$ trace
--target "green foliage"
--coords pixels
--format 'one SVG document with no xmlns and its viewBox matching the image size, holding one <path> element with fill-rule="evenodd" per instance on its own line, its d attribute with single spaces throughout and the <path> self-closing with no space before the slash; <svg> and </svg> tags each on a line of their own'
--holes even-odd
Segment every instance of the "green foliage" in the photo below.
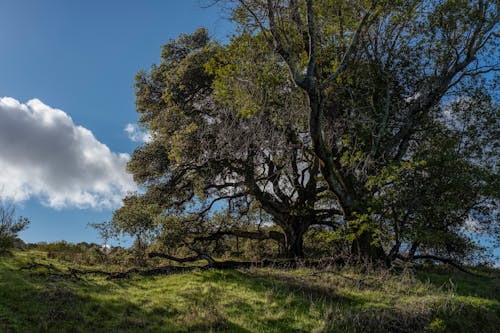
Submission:
<svg viewBox="0 0 500 333">
<path fill-rule="evenodd" d="M 113 234 L 123 233 L 131 235 L 135 237 L 134 245 L 133 247 L 135 251 L 138 265 L 145 265 L 145 260 L 146 250 L 149 244 L 156 235 L 161 218 L 161 212 L 157 204 L 147 200 L 143 196 L 135 195 L 130 195 L 123 199 L 123 206 L 114 212 L 112 221 L 109 226 L 112 230 Z"/>
<path fill-rule="evenodd" d="M 27 228 L 30 222 L 28 218 L 15 216 L 15 206 L 5 203 L 0 197 L 0 255 L 6 252 L 10 249 L 14 247 L 15 243 L 18 239 L 18 233 Z"/>
<path fill-rule="evenodd" d="M 331 228 L 318 226 L 310 229 L 304 236 L 304 247 L 307 256 L 313 258 L 336 257 L 349 255 L 349 251 L 345 247 L 345 241 L 348 236 L 345 228 L 339 228 L 335 230 Z"/>
<path fill-rule="evenodd" d="M 158 206 L 145 200 L 145 198 L 137 195 L 130 195 L 123 199 L 124 205 L 113 214 L 112 225 L 119 231 L 133 235 L 140 235 L 142 238 L 148 229 L 149 230 L 157 224 L 156 219 L 160 212 Z"/>
<path fill-rule="evenodd" d="M 226 47 L 219 47 L 214 57 L 209 60 L 205 66 L 208 73 L 214 76 L 212 86 L 214 90 L 214 99 L 224 105 L 229 106 L 244 116 L 251 116 L 263 109 L 283 104 L 283 97 L 278 92 L 284 90 L 296 90 L 286 82 L 287 69 L 282 66 L 276 66 L 277 59 L 269 50 L 268 45 L 263 35 L 254 36 L 248 33 L 234 37 Z"/>
<path fill-rule="evenodd" d="M 249 232 L 259 233 L 255 217 L 249 217 L 252 206 L 258 206 L 270 216 L 269 221 L 284 235 L 279 239 L 275 236 L 273 242 L 281 242 L 280 246 L 263 246 L 263 248 L 280 248 L 280 253 L 292 256 L 302 256 L 302 235 L 314 221 L 314 202 L 327 199 L 316 198 L 316 192 L 320 191 L 317 178 L 318 166 L 306 142 L 302 142 L 302 135 L 306 130 L 306 118 L 303 112 L 304 97 L 287 78 L 286 67 L 274 68 L 277 60 L 266 45 L 265 38 L 248 34 L 236 37 L 229 45 L 222 46 L 209 41 L 205 30 L 199 30 L 191 35 L 183 35 L 176 41 L 170 41 L 164 48 L 160 65 L 152 67 L 151 71 L 139 73 L 136 79 L 137 111 L 142 114 L 140 122 L 152 132 L 153 141 L 136 149 L 127 167 L 136 181 L 144 186 L 145 192 L 125 199 L 125 206 L 115 213 L 115 224 L 122 232 L 133 233 L 133 228 L 123 226 L 140 225 L 157 236 L 159 243 L 164 243 L 165 249 L 173 250 L 174 242 L 179 249 L 193 248 L 193 234 L 207 235 L 218 230 L 228 232 L 234 227 Z M 246 223 L 216 226 L 210 216 L 216 208 L 215 201 Z M 145 215 L 135 201 L 142 201 L 145 205 L 154 204 L 155 214 L 142 220 L 134 215 Z M 308 170 L 302 170 L 302 165 L 308 165 Z"/>
<path fill-rule="evenodd" d="M 444 321 L 441 318 L 437 317 L 431 321 L 427 327 L 430 332 L 446 332 L 446 325 Z"/>
<path fill-rule="evenodd" d="M 67 265 L 92 266 L 104 266 L 120 270 L 130 267 L 135 267 L 137 263 L 136 252 L 132 249 L 127 249 L 120 247 L 104 247 L 97 244 L 84 242 L 75 244 L 64 241 L 50 243 L 39 243 L 30 245 L 31 251 L 40 251 L 46 253 L 47 259 L 55 259 Z"/>
<path fill-rule="evenodd" d="M 160 63 L 136 76 L 136 101 L 141 126 L 151 131 L 153 141 L 136 149 L 128 166 L 136 181 L 144 187 L 146 193 L 128 198 L 125 206 L 115 214 L 116 224 L 126 233 L 153 233 L 160 247 L 173 251 L 193 247 L 194 234 L 205 235 L 234 227 L 255 231 L 255 223 L 224 225 L 223 221 L 209 218 L 215 202 L 236 208 L 231 213 L 243 217 L 255 202 L 270 216 L 269 221 L 283 236 L 278 248 L 291 256 L 303 256 L 302 237 L 312 225 L 325 226 L 332 249 L 366 257 L 371 260 L 389 262 L 399 256 L 411 259 L 416 253 L 442 255 L 463 261 L 471 258 L 482 250 L 472 241 L 468 228 L 471 220 L 480 221 L 475 231 L 491 236 L 500 234 L 494 212 L 498 202 L 498 109 L 494 76 L 486 74 L 499 69 L 494 60 L 498 6 L 496 1 L 465 1 L 459 0 L 427 1 L 277 1 L 243 0 L 232 6 L 236 32 L 226 44 L 211 42 L 205 29 L 181 36 L 163 46 Z M 226 255 L 230 238 L 226 235 L 200 247 Z M 144 225 L 142 232 L 133 228 Z M 311 252 L 321 252 L 322 245 Z"/>
</svg>

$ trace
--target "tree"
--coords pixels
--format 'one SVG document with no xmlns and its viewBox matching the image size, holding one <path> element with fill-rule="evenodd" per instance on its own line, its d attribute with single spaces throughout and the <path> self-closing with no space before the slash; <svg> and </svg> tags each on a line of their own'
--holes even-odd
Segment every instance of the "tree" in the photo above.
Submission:
<svg viewBox="0 0 500 333">
<path fill-rule="evenodd" d="M 151 132 L 153 140 L 134 151 L 129 167 L 135 179 L 147 189 L 141 200 L 158 205 L 160 218 L 177 214 L 175 225 L 192 239 L 214 239 L 215 235 L 243 234 L 234 225 L 206 223 L 218 202 L 227 204 L 233 217 L 246 215 L 253 209 L 263 209 L 282 234 L 263 235 L 258 229 L 244 230 L 247 237 L 269 237 L 278 242 L 287 256 L 302 256 L 303 235 L 314 224 L 324 225 L 350 242 L 350 252 L 360 260 L 390 261 L 396 257 L 413 258 L 443 253 L 462 257 L 475 248 L 462 230 L 471 214 L 487 215 L 498 202 L 498 173 L 494 156 L 498 156 L 498 135 L 494 135 L 497 102 L 492 94 L 496 88 L 493 74 L 500 68 L 493 55 L 498 36 L 495 32 L 500 16 L 498 3 L 494 1 L 339 1 L 334 3 L 324 0 L 241 0 L 231 7 L 238 31 L 226 46 L 210 42 L 206 31 L 200 30 L 192 35 L 185 35 L 163 47 L 161 64 L 136 76 L 137 111 L 141 114 L 140 124 Z M 496 219 L 485 219 L 485 225 L 498 225 Z M 477 135 L 478 123 L 487 135 Z M 249 228 L 256 226 L 252 219 L 247 219 Z"/>
<path fill-rule="evenodd" d="M 214 235 L 229 235 L 256 239 L 269 238 L 278 242 L 285 257 L 303 257 L 303 236 L 311 225 L 320 224 L 334 226 L 337 211 L 329 198 L 320 196 L 326 189 L 326 184 L 318 178 L 320 168 L 308 142 L 302 106 L 293 94 L 288 94 L 268 103 L 270 107 L 255 110 L 238 105 L 232 106 L 225 102 L 223 97 L 214 95 L 213 85 L 223 86 L 223 82 L 213 82 L 222 67 L 224 52 L 238 52 L 210 42 L 206 31 L 202 29 L 191 35 L 182 35 L 178 41 L 172 41 L 163 48 L 161 65 L 153 67 L 149 73 L 140 72 L 136 78 L 137 107 L 141 115 L 140 124 L 152 132 L 152 141 L 136 149 L 129 164 L 135 180 L 147 189 L 145 195 L 128 197 L 124 207 L 115 213 L 115 220 L 134 224 L 136 219 L 119 218 L 124 210 L 138 212 L 129 201 L 133 199 L 158 205 L 157 214 L 175 214 L 184 216 L 186 224 L 196 221 L 188 234 L 205 234 L 205 240 L 214 239 Z M 252 200 L 271 217 L 271 221 L 282 230 L 264 234 L 258 230 L 242 230 L 229 226 L 201 227 L 217 202 L 228 203 L 231 214 L 237 213 L 241 219 L 252 209 Z M 263 62 L 268 54 L 255 52 L 251 44 L 238 50 L 248 52 L 248 62 Z M 293 88 L 286 82 L 274 88 L 282 91 Z M 268 74 L 266 81 L 285 74 L 277 72 Z M 247 226 L 256 225 L 249 220 Z"/>
<path fill-rule="evenodd" d="M 15 208 L 12 204 L 7 204 L 0 199 L 0 254 L 5 252 L 14 246 L 14 244 L 17 239 L 18 233 L 25 229 L 30 223 L 29 219 L 22 217 L 16 218 L 15 213 Z"/>
<path fill-rule="evenodd" d="M 417 154 L 433 132 L 425 129 L 437 126 L 440 106 L 457 91 L 473 91 L 484 83 L 477 79 L 500 68 L 491 52 L 495 52 L 498 36 L 495 32 L 500 17 L 498 2 L 450 0 L 444 1 L 341 1 L 333 3 L 319 0 L 239 0 L 234 10 L 234 17 L 244 33 L 264 39 L 270 54 L 280 55 L 274 66 L 287 68 L 290 80 L 301 89 L 308 103 L 309 134 L 314 152 L 320 161 L 320 171 L 334 196 L 353 235 L 352 252 L 362 258 L 377 259 L 385 256 L 379 237 L 380 212 L 373 213 L 372 200 L 384 189 L 366 188 L 374 178 L 382 176 L 390 169 L 399 170 L 409 163 L 418 163 Z M 425 160 L 428 156 L 418 156 Z"/>
<path fill-rule="evenodd" d="M 122 207 L 115 211 L 111 222 L 108 226 L 112 233 L 118 234 L 120 232 L 132 235 L 135 239 L 133 247 L 137 264 L 143 267 L 146 263 L 146 250 L 152 238 L 151 233 L 157 230 L 156 218 L 160 213 L 159 209 L 157 204 L 145 201 L 143 196 L 133 195 L 129 195 L 124 199 Z"/>
</svg>

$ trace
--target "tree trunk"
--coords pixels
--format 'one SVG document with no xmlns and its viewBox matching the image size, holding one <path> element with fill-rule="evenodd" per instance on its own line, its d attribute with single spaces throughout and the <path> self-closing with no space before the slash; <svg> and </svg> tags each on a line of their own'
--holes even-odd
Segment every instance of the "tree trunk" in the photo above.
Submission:
<svg viewBox="0 0 500 333">
<path fill-rule="evenodd" d="M 364 231 L 355 238 L 351 245 L 351 254 L 355 260 L 360 262 L 375 263 L 385 261 L 385 253 L 380 245 L 376 244 L 376 241 L 370 231 Z"/>
<path fill-rule="evenodd" d="M 283 227 L 285 235 L 284 254 L 283 252 L 284 257 L 289 258 L 304 258 L 304 254 L 303 243 L 304 235 L 308 229 L 309 226 L 307 222 L 299 220 L 291 220 L 285 227 Z"/>
</svg>

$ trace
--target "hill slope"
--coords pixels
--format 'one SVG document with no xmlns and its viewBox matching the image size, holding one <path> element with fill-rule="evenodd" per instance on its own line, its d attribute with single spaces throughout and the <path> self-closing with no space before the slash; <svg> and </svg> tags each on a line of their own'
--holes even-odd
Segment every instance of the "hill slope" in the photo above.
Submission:
<svg viewBox="0 0 500 333">
<path fill-rule="evenodd" d="M 357 273 L 351 269 L 328 272 L 314 272 L 308 269 L 282 270 L 256 268 L 247 270 L 197 270 L 187 273 L 166 276 L 134 277 L 126 279 L 107 280 L 100 276 L 87 275 L 79 279 L 60 273 L 67 272 L 67 264 L 46 258 L 46 253 L 33 251 L 15 252 L 12 256 L 0 258 L 0 332 L 259 332 L 495 332 L 500 325 L 500 286 L 497 272 L 493 272 L 498 278 L 479 278 L 453 272 L 425 272 L 394 274 L 375 272 L 368 274 Z M 54 265 L 19 270 L 33 261 Z"/>
</svg>

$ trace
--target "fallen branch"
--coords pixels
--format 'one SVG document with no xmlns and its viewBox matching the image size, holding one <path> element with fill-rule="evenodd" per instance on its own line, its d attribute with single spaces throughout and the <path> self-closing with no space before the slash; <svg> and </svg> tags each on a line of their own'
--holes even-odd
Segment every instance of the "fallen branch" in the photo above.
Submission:
<svg viewBox="0 0 500 333">
<path fill-rule="evenodd" d="M 65 277 L 80 279 L 82 275 L 97 275 L 104 276 L 108 279 L 114 279 L 127 278 L 134 274 L 142 276 L 165 275 L 188 272 L 197 269 L 238 269 L 254 267 L 269 267 L 285 269 L 289 269 L 301 267 L 324 268 L 333 265 L 343 264 L 344 260 L 336 258 L 332 258 L 317 260 L 304 260 L 292 258 L 290 259 L 279 259 L 275 260 L 269 259 L 265 259 L 261 261 L 235 261 L 231 260 L 223 261 L 216 261 L 208 255 L 204 254 L 200 254 L 189 257 L 181 258 L 162 253 L 154 252 L 148 254 L 150 258 L 158 257 L 181 263 L 195 262 L 202 260 L 208 261 L 205 266 L 177 266 L 169 265 L 147 269 L 134 268 L 121 272 L 112 272 L 99 269 L 86 269 L 68 268 L 66 272 L 62 271 L 51 264 L 38 263 L 34 262 L 19 269 L 23 270 L 25 269 L 30 270 L 40 268 L 44 268 L 49 270 L 49 274 L 64 278 Z"/>
<path fill-rule="evenodd" d="M 64 278 L 71 277 L 69 278 L 81 279 L 71 271 L 69 271 L 66 273 L 56 267 L 52 264 L 46 264 L 34 262 L 31 263 L 23 266 L 18 269 L 21 270 L 32 270 L 40 268 L 43 268 L 47 270 L 46 276 L 47 275 L 54 276 L 60 278 Z"/>
<path fill-rule="evenodd" d="M 479 277 L 488 278 L 488 276 L 483 275 L 472 272 L 464 267 L 460 264 L 449 258 L 434 256 L 436 255 L 415 255 L 410 258 L 407 258 L 400 255 L 396 257 L 405 261 L 410 261 L 422 259 L 428 259 L 441 262 L 449 265 L 454 267 L 459 270 L 467 274 Z"/>
<path fill-rule="evenodd" d="M 177 273 L 181 273 L 204 267 L 193 266 L 191 267 L 185 267 L 166 265 L 168 266 L 164 266 L 148 269 L 143 269 L 133 268 L 123 272 L 109 272 L 101 270 L 82 270 L 70 268 L 69 272 L 76 275 L 101 275 L 106 276 L 107 279 L 113 279 L 128 278 L 133 274 L 143 276 L 163 275 L 167 275 Z"/>
<path fill-rule="evenodd" d="M 21 270 L 31 270 L 39 268 L 44 268 L 50 271 L 56 271 L 60 272 L 61 271 L 52 264 L 46 264 L 34 262 L 30 262 L 32 263 L 23 266 L 18 269 Z"/>
<path fill-rule="evenodd" d="M 174 261 L 179 263 L 194 262 L 198 261 L 203 260 L 207 261 L 209 266 L 213 264 L 215 260 L 209 256 L 204 254 L 199 254 L 195 256 L 188 257 L 182 258 L 177 257 L 162 253 L 154 252 L 152 252 L 148 254 L 149 258 L 151 258 L 158 257 Z"/>
</svg>

